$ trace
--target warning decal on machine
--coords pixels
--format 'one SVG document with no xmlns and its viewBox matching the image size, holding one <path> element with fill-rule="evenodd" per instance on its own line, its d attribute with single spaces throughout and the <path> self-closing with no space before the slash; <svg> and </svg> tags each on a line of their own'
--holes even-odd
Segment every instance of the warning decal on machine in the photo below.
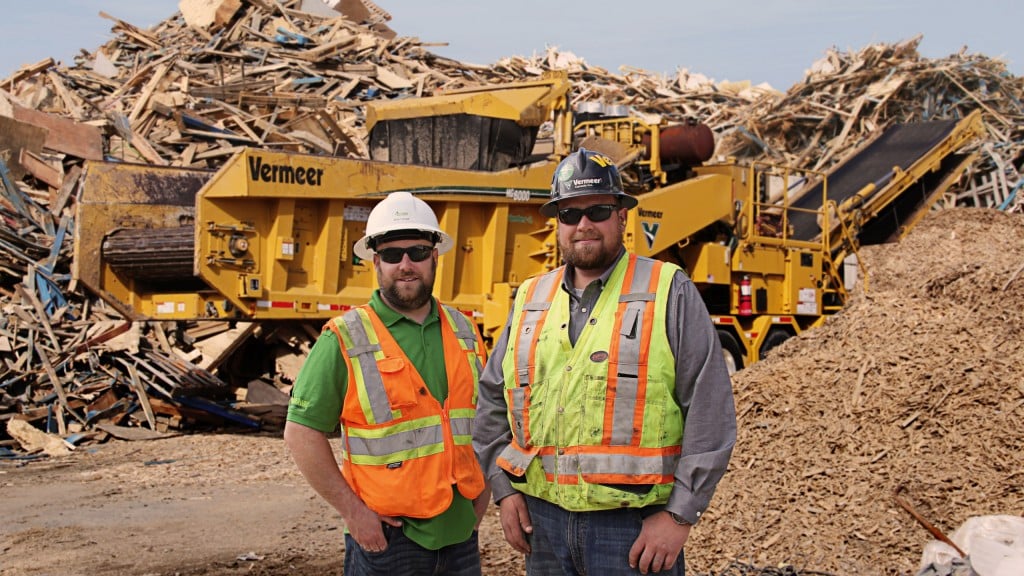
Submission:
<svg viewBox="0 0 1024 576">
<path fill-rule="evenodd" d="M 797 313 L 813 315 L 819 314 L 816 289 L 811 288 L 801 288 L 798 294 Z"/>
</svg>

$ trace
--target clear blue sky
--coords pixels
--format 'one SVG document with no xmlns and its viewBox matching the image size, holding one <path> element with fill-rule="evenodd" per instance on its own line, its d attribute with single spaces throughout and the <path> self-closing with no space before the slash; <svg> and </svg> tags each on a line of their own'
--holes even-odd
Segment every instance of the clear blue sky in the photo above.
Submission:
<svg viewBox="0 0 1024 576">
<path fill-rule="evenodd" d="M 391 26 L 401 35 L 418 37 L 425 42 L 447 42 L 450 46 L 433 48 L 436 53 L 465 62 L 489 65 L 504 56 L 542 54 L 548 45 L 577 54 L 589 63 L 617 73 L 622 64 L 664 74 L 683 68 L 719 80 L 766 82 L 783 91 L 802 79 L 805 71 L 831 47 L 854 52 L 874 42 L 894 43 L 923 33 L 920 51 L 927 58 L 944 58 L 966 46 L 968 53 L 1005 58 L 1013 75 L 1024 76 L 1024 9 L 1020 0 L 703 0 L 699 2 L 680 0 L 589 1 L 567 0 L 440 0 L 377 0 L 377 4 L 392 14 Z M 5 46 L 0 52 L 0 76 L 4 77 L 22 65 L 50 57 L 69 63 L 80 48 L 92 51 L 111 38 L 112 21 L 98 17 L 101 10 L 144 29 L 176 13 L 178 0 L 30 0 L 23 2 L 5 2 L 0 27 Z"/>
</svg>

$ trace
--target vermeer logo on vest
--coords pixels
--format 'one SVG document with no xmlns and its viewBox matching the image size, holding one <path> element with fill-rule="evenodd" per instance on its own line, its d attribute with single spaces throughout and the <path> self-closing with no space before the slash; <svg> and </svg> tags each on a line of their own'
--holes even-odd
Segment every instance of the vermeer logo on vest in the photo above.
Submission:
<svg viewBox="0 0 1024 576">
<path fill-rule="evenodd" d="M 607 360 L 609 356 L 608 352 L 604 351 L 596 351 L 590 355 L 590 359 L 592 362 L 599 363 L 603 362 Z"/>
<path fill-rule="evenodd" d="M 320 168 L 263 163 L 263 158 L 256 156 L 248 157 L 250 180 L 255 181 L 260 181 L 272 183 L 310 185 L 308 186 L 321 186 L 324 169 Z"/>
</svg>

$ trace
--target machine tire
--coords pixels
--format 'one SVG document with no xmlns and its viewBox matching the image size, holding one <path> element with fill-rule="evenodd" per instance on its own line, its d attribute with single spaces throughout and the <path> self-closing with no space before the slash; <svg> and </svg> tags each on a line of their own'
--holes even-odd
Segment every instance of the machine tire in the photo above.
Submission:
<svg viewBox="0 0 1024 576">
<path fill-rule="evenodd" d="M 783 329 L 774 329 L 769 332 L 762 344 L 759 350 L 759 359 L 764 359 L 767 353 L 772 349 L 789 339 L 793 335 Z"/>
<path fill-rule="evenodd" d="M 718 334 L 724 358 L 730 375 L 734 374 L 744 368 L 742 350 L 738 341 L 732 333 L 724 330 L 718 330 Z"/>
</svg>

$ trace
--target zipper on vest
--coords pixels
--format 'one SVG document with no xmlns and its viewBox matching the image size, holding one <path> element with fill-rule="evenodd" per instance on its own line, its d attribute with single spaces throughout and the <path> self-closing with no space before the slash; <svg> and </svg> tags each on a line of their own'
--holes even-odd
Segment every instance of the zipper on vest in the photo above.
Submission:
<svg viewBox="0 0 1024 576">
<path fill-rule="evenodd" d="M 455 448 L 454 444 L 453 435 L 448 407 L 449 402 L 447 399 L 441 409 L 442 430 L 444 446 L 444 452 L 446 460 L 446 468 L 450 486 L 457 483 L 454 470 L 454 452 Z"/>
</svg>

